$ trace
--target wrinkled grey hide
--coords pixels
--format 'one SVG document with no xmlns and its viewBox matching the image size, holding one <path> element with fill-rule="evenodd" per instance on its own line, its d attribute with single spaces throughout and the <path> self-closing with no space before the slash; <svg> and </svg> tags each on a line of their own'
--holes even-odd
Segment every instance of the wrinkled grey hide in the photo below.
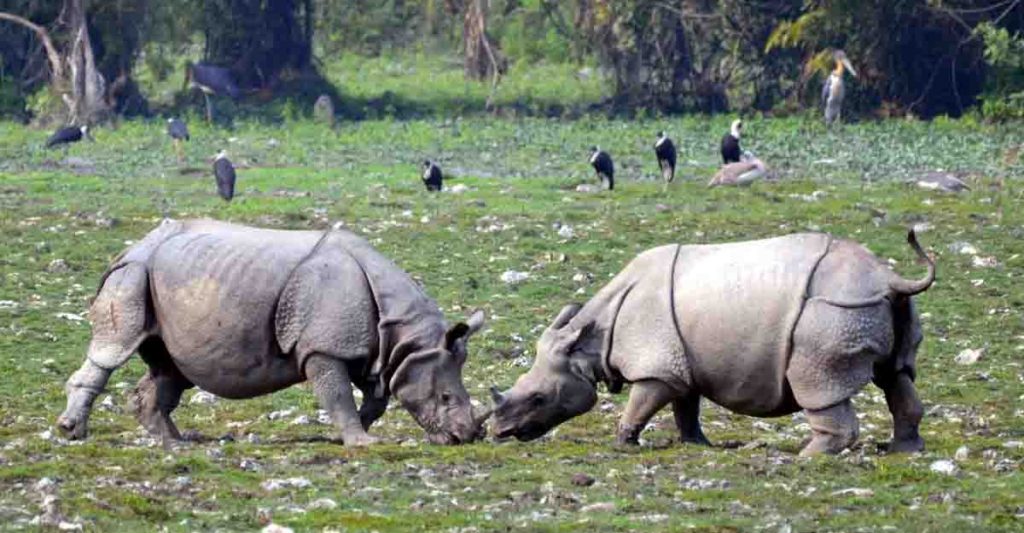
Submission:
<svg viewBox="0 0 1024 533">
<path fill-rule="evenodd" d="M 814 436 L 802 453 L 838 452 L 857 440 L 857 420 L 849 399 L 871 380 L 884 390 L 894 421 L 893 451 L 922 450 L 918 428 L 922 409 L 914 388 L 915 353 L 922 336 L 911 296 L 927 289 L 934 279 L 934 266 L 919 247 L 911 231 L 908 241 L 928 264 L 928 275 L 921 281 L 903 280 L 858 243 L 812 232 L 762 240 L 715 245 L 662 246 L 642 253 L 584 306 L 568 305 L 538 340 L 535 365 L 504 394 L 494 390 L 496 435 L 528 440 L 540 436 L 559 423 L 590 410 L 596 401 L 596 383 L 603 382 L 616 392 L 624 381 L 633 385 L 619 426 L 618 441 L 636 444 L 640 431 L 658 410 L 671 403 L 682 440 L 707 444 L 697 417 L 701 396 L 741 414 L 765 417 L 785 415 L 802 409 L 806 412 Z"/>
<path fill-rule="evenodd" d="M 308 379 L 347 446 L 375 442 L 365 431 L 384 411 L 392 393 L 437 443 L 469 442 L 479 435 L 483 420 L 474 416 L 460 373 L 467 356 L 466 339 L 483 326 L 482 312 L 448 330 L 437 306 L 408 275 L 358 237 L 345 231 L 284 231 L 260 229 L 207 220 L 167 221 L 120 255 L 103 276 L 90 312 L 93 334 L 83 366 L 66 382 L 68 404 L 57 425 L 72 438 L 86 438 L 90 406 L 113 372 L 137 351 L 150 368 L 135 389 L 134 402 L 140 422 L 153 434 L 169 439 L 181 438 L 170 417 L 185 389 L 196 386 L 225 398 L 249 398 L 270 393 Z M 358 411 L 353 400 L 353 384 L 363 392 L 364 399 Z"/>
</svg>

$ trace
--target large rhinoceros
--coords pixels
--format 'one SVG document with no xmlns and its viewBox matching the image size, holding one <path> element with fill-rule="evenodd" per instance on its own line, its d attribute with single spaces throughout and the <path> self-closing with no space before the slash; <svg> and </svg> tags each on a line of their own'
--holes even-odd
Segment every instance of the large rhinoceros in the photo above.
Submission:
<svg viewBox="0 0 1024 533">
<path fill-rule="evenodd" d="M 460 373 L 467 356 L 466 340 L 484 324 L 482 312 L 448 329 L 436 303 L 403 271 L 372 248 L 366 241 L 346 231 L 284 231 L 253 228 L 208 220 L 165 221 L 142 240 L 124 251 L 105 272 L 89 312 L 93 333 L 85 362 L 66 383 L 67 407 L 56 423 L 71 438 L 86 438 L 90 407 L 112 373 L 137 350 L 150 369 L 135 388 L 134 401 L 138 419 L 154 435 L 168 439 L 181 439 L 170 417 L 183 391 L 195 385 L 225 398 L 248 398 L 273 392 L 309 378 L 321 406 L 327 411 L 346 445 L 365 445 L 377 440 L 365 432 L 383 413 L 392 393 L 426 431 L 431 442 L 452 444 L 470 441 L 481 434 L 483 416 L 475 416 Z M 365 398 L 357 412 L 352 384 L 362 389 Z"/>
<path fill-rule="evenodd" d="M 911 296 L 927 289 L 934 280 L 934 266 L 910 232 L 908 242 L 929 267 L 925 279 L 905 281 L 858 243 L 815 232 L 761 240 L 714 245 L 667 245 L 643 252 L 585 305 L 567 305 L 538 340 L 535 364 L 504 394 L 492 388 L 495 405 L 495 435 L 529 440 L 540 436 L 556 425 L 589 410 L 596 403 L 596 383 L 604 382 L 616 393 L 624 381 L 633 384 L 616 436 L 621 444 L 636 444 L 641 430 L 656 412 L 671 402 L 681 440 L 707 444 L 698 419 L 701 396 L 738 413 L 769 418 L 804 409 L 814 435 L 801 454 L 836 453 L 856 441 L 859 426 L 849 399 L 872 379 L 884 391 L 894 422 L 892 451 L 914 451 L 924 449 L 918 429 L 923 410 L 914 388 L 916 350 L 922 336 Z"/>
</svg>

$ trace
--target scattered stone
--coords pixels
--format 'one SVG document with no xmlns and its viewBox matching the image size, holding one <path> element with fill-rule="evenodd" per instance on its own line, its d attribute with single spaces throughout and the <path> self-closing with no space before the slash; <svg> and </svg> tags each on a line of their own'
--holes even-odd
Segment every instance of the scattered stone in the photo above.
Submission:
<svg viewBox="0 0 1024 533">
<path fill-rule="evenodd" d="M 557 232 L 559 236 L 565 239 L 572 239 L 575 234 L 573 227 L 569 225 L 562 225 Z"/>
<path fill-rule="evenodd" d="M 17 307 L 18 303 L 14 301 L 8 300 L 0 300 L 0 309 L 12 309 Z"/>
<path fill-rule="evenodd" d="M 590 184 L 581 184 L 576 187 L 575 191 L 579 193 L 595 193 L 600 192 L 601 189 L 598 186 Z"/>
<path fill-rule="evenodd" d="M 270 523 L 261 529 L 261 533 L 293 533 L 293 529 L 288 527 L 282 526 L 274 523 Z"/>
<path fill-rule="evenodd" d="M 969 448 L 965 445 L 958 448 L 954 454 L 954 460 L 961 462 L 966 460 L 969 458 L 970 452 Z"/>
<path fill-rule="evenodd" d="M 292 425 L 309 425 L 311 422 L 310 417 L 306 415 L 300 415 L 292 420 L 290 423 Z"/>
<path fill-rule="evenodd" d="M 259 464 L 251 459 L 243 458 L 239 464 L 239 468 L 246 471 L 255 472 L 260 470 L 261 468 Z"/>
<path fill-rule="evenodd" d="M 517 285 L 527 280 L 530 276 L 528 272 L 524 272 L 509 270 L 502 274 L 500 279 L 505 283 L 512 286 Z"/>
<path fill-rule="evenodd" d="M 194 393 L 188 402 L 193 405 L 207 405 L 215 403 L 217 400 L 217 396 L 209 392 L 200 390 Z"/>
<path fill-rule="evenodd" d="M 1007 441 L 1003 443 L 1003 448 L 1013 449 L 1017 449 L 1024 448 L 1024 442 L 1016 440 L 1010 440 L 1012 441 Z"/>
<path fill-rule="evenodd" d="M 267 491 L 273 491 L 285 488 L 296 488 L 300 489 L 312 487 L 312 483 L 308 479 L 301 477 L 291 477 L 293 478 L 279 479 L 272 479 L 262 482 L 260 487 Z"/>
<path fill-rule="evenodd" d="M 963 350 L 954 358 L 955 362 L 961 365 L 971 365 L 977 363 L 985 353 L 986 348 L 971 349 L 969 348 Z"/>
<path fill-rule="evenodd" d="M 469 190 L 468 186 L 464 184 L 457 184 L 447 189 L 449 193 L 456 194 L 463 194 Z"/>
<path fill-rule="evenodd" d="M 282 410 L 274 411 L 268 414 L 267 417 L 270 421 L 286 418 L 291 416 L 295 413 L 296 409 L 294 408 L 289 408 Z"/>
<path fill-rule="evenodd" d="M 932 230 L 934 227 L 931 223 L 927 222 L 918 222 L 913 225 L 913 230 L 917 233 L 924 233 Z"/>
<path fill-rule="evenodd" d="M 975 255 L 972 259 L 972 265 L 976 268 L 990 268 L 998 266 L 998 260 L 993 256 L 981 256 Z"/>
<path fill-rule="evenodd" d="M 322 509 L 331 510 L 335 509 L 338 505 L 335 501 L 329 498 L 321 498 L 311 502 L 308 508 L 311 509 Z"/>
<path fill-rule="evenodd" d="M 86 320 L 83 316 L 77 314 L 65 312 L 59 312 L 54 315 L 55 317 L 73 322 L 82 322 Z"/>
<path fill-rule="evenodd" d="M 573 475 L 571 479 L 571 483 L 576 486 L 583 487 L 589 487 L 595 483 L 595 478 L 585 473 L 578 473 Z"/>
<path fill-rule="evenodd" d="M 611 502 L 599 502 L 583 506 L 580 510 L 581 513 L 601 512 L 613 512 L 615 509 L 615 504 Z"/>
<path fill-rule="evenodd" d="M 47 265 L 46 270 L 47 272 L 57 274 L 61 274 L 69 272 L 70 270 L 68 263 L 63 259 L 57 258 L 59 259 L 54 259 Z"/>
<path fill-rule="evenodd" d="M 852 488 L 848 488 L 835 491 L 830 495 L 835 496 L 842 496 L 865 497 L 874 497 L 874 491 L 870 489 L 864 488 L 850 487 Z"/>
<path fill-rule="evenodd" d="M 957 472 L 958 468 L 954 461 L 944 459 L 932 462 L 928 468 L 933 472 L 949 475 L 953 475 Z"/>
<path fill-rule="evenodd" d="M 948 248 L 952 252 L 964 255 L 977 255 L 978 251 L 976 247 L 970 243 L 962 241 L 957 241 L 950 244 Z"/>
</svg>

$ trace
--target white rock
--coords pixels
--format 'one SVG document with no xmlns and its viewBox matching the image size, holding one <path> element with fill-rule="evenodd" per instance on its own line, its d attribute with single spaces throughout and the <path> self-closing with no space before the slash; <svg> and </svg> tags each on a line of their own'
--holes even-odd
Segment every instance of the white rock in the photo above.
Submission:
<svg viewBox="0 0 1024 533">
<path fill-rule="evenodd" d="M 960 447 L 956 451 L 954 455 L 954 459 L 961 462 L 966 460 L 969 458 L 970 452 L 969 448 L 965 445 Z"/>
<path fill-rule="evenodd" d="M 516 285 L 521 283 L 527 280 L 530 276 L 528 272 L 524 272 L 511 270 L 508 270 L 501 275 L 500 280 L 509 285 Z"/>
<path fill-rule="evenodd" d="M 931 223 L 925 222 L 920 222 L 913 225 L 913 230 L 917 233 L 924 233 L 930 231 L 934 227 Z"/>
<path fill-rule="evenodd" d="M 17 307 L 17 302 L 9 300 L 0 300 L 0 309 L 11 309 Z"/>
<path fill-rule="evenodd" d="M 975 364 L 985 353 L 986 349 L 984 348 L 972 349 L 968 348 L 961 351 L 954 359 L 956 363 L 963 365 L 968 365 Z"/>
<path fill-rule="evenodd" d="M 81 322 L 86 319 L 82 316 L 77 314 L 65 312 L 59 312 L 54 315 L 55 317 L 73 322 Z"/>
<path fill-rule="evenodd" d="M 63 531 L 83 531 L 83 524 L 64 521 L 60 521 L 58 525 L 58 530 Z"/>
<path fill-rule="evenodd" d="M 611 512 L 615 510 L 615 505 L 611 502 L 599 502 L 583 506 L 580 510 L 581 513 L 601 512 Z"/>
<path fill-rule="evenodd" d="M 865 497 L 870 497 L 874 496 L 874 491 L 870 489 L 864 488 L 853 487 L 835 491 L 830 495 L 835 496 L 842 496 Z"/>
<path fill-rule="evenodd" d="M 296 411 L 295 407 L 282 410 L 274 411 L 268 414 L 267 417 L 270 420 L 276 420 L 292 416 Z"/>
<path fill-rule="evenodd" d="M 975 255 L 979 253 L 976 247 L 970 243 L 962 241 L 958 241 L 949 245 L 949 248 L 952 252 L 964 255 Z"/>
<path fill-rule="evenodd" d="M 583 193 L 595 193 L 600 191 L 601 189 L 595 185 L 589 184 L 581 184 L 576 187 L 576 192 Z"/>
<path fill-rule="evenodd" d="M 1018 449 L 1024 447 L 1024 442 L 1016 440 L 1010 440 L 1012 441 L 1007 441 L 1003 443 L 1003 448 L 1014 449 Z"/>
<path fill-rule="evenodd" d="M 932 462 L 928 468 L 933 472 L 949 475 L 953 475 L 957 472 L 958 468 L 954 461 L 944 459 Z"/>
<path fill-rule="evenodd" d="M 562 225 L 557 232 L 559 236 L 565 239 L 570 239 L 574 237 L 575 233 L 573 227 L 569 225 Z"/>
<path fill-rule="evenodd" d="M 195 405 L 206 405 L 215 403 L 217 400 L 217 396 L 209 392 L 200 390 L 195 392 L 190 399 L 188 403 Z"/>
<path fill-rule="evenodd" d="M 272 523 L 264 527 L 261 531 L 261 533 L 293 533 L 293 529 L 288 527 Z"/>
<path fill-rule="evenodd" d="M 292 420 L 290 423 L 292 425 L 309 425 L 311 422 L 309 416 L 305 415 L 300 415 Z"/>
<path fill-rule="evenodd" d="M 972 265 L 976 268 L 989 268 L 993 267 L 998 266 L 998 262 L 994 256 L 980 256 L 976 255 L 972 257 Z"/>
<path fill-rule="evenodd" d="M 260 487 L 267 491 L 273 491 L 285 488 L 298 488 L 300 489 L 309 487 L 313 485 L 308 479 L 301 477 L 291 477 L 293 478 L 279 479 L 272 479 L 262 482 Z"/>
<path fill-rule="evenodd" d="M 467 192 L 469 189 L 467 185 L 463 184 L 456 184 L 449 188 L 448 191 L 453 194 L 461 194 Z"/>
<path fill-rule="evenodd" d="M 336 508 L 338 504 L 333 500 L 329 498 L 321 498 L 314 501 L 309 505 L 309 509 L 323 509 L 332 510 Z"/>
</svg>

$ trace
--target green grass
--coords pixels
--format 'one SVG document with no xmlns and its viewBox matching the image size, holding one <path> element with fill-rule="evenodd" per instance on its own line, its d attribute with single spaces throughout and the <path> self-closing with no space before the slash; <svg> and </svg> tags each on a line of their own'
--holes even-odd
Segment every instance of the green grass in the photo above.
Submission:
<svg viewBox="0 0 1024 533">
<path fill-rule="evenodd" d="M 159 122 L 126 122 L 70 149 L 70 156 L 89 160 L 75 173 L 58 152 L 40 148 L 47 133 L 0 123 L 0 301 L 0 337 L 0 528 L 26 528 L 43 500 L 33 486 L 44 476 L 55 480 L 60 513 L 92 530 L 257 530 L 263 515 L 300 530 L 610 530 L 733 530 L 854 531 L 895 527 L 909 531 L 1020 530 L 1024 525 L 1024 449 L 1003 446 L 1023 439 L 1024 263 L 1021 167 L 1002 155 L 1024 141 L 1019 124 L 993 126 L 955 121 L 859 123 L 826 134 L 817 121 L 749 119 L 745 143 L 777 170 L 782 180 L 742 190 L 703 188 L 717 164 L 717 142 L 731 117 L 723 117 L 621 121 L 587 118 L 573 121 L 468 119 L 342 123 L 334 132 L 301 120 L 275 126 L 241 120 L 230 130 L 189 123 L 195 137 L 186 147 L 190 172 L 181 173 Z M 163 217 L 208 217 L 282 228 L 325 228 L 338 221 L 364 236 L 418 279 L 454 321 L 480 306 L 491 316 L 487 330 L 472 341 L 465 382 L 472 396 L 484 401 L 490 383 L 508 387 L 533 355 L 535 337 L 565 303 L 587 298 L 642 249 L 667 242 L 722 242 L 817 228 L 861 241 L 907 276 L 921 274 L 904 239 L 908 224 L 929 223 L 920 240 L 937 255 L 941 278 L 918 300 L 927 338 L 920 350 L 918 385 L 928 413 L 922 427 L 929 451 L 907 457 L 880 454 L 891 426 L 881 393 L 871 386 L 854 400 L 861 417 L 861 441 L 840 457 L 805 460 L 795 456 L 808 432 L 797 416 L 763 420 L 738 416 L 706 403 L 701 419 L 711 441 L 751 446 L 705 448 L 672 444 L 671 412 L 659 414 L 638 450 L 612 446 L 615 423 L 625 395 L 602 395 L 602 407 L 561 427 L 549 439 L 532 443 L 482 443 L 452 448 L 428 445 L 410 417 L 396 404 L 373 430 L 386 444 L 357 451 L 317 439 L 332 434 L 328 425 L 290 425 L 292 417 L 316 414 L 317 404 L 305 385 L 253 400 L 191 405 L 188 392 L 175 417 L 180 428 L 211 437 L 233 435 L 235 442 L 188 444 L 168 451 L 150 440 L 127 411 L 126 393 L 145 368 L 135 357 L 110 380 L 111 408 L 96 406 L 89 440 L 79 445 L 44 436 L 63 407 L 63 382 L 80 363 L 89 337 L 88 325 L 57 314 L 82 315 L 109 258 L 151 229 Z M 577 194 L 574 185 L 593 180 L 585 161 L 590 143 L 611 150 L 621 177 L 615 193 Z M 974 191 L 957 197 L 921 191 L 902 183 L 917 171 L 940 168 L 969 172 Z M 650 147 L 659 128 L 667 130 L 681 148 L 681 179 L 666 191 L 657 180 Z M 240 168 L 236 201 L 226 205 L 216 197 L 207 159 L 223 146 Z M 468 192 L 427 196 L 418 181 L 418 162 L 435 157 Z M 999 261 L 995 268 L 975 268 L 971 256 L 950 252 L 949 244 L 965 240 Z M 954 477 L 929 471 L 932 461 L 951 458 L 960 445 L 971 450 Z M 261 482 L 299 475 L 312 486 L 267 491 Z M 971 367 L 952 362 L 963 348 L 988 347 L 983 359 Z M 531 279 L 512 289 L 498 279 L 505 270 L 531 271 Z M 592 487 L 574 487 L 570 478 L 581 471 L 598 479 Z M 569 241 L 558 237 L 556 223 L 573 224 L 576 236 Z M 868 496 L 833 495 L 852 486 L 874 491 Z M 271 421 L 266 413 L 295 407 L 293 416 Z M 311 502 L 331 498 L 338 506 L 313 510 Z M 68 272 L 47 272 L 55 259 L 64 259 Z M 610 503 L 605 510 L 581 511 L 594 503 Z M 579 273 L 593 275 L 593 281 L 573 281 Z M 801 198 L 824 190 L 816 202 Z"/>
</svg>

